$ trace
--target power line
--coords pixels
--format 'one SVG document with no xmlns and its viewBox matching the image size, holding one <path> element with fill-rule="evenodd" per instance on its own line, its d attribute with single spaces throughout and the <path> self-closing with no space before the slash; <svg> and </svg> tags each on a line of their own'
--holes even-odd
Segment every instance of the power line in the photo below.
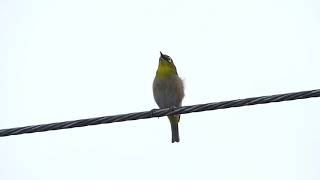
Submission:
<svg viewBox="0 0 320 180">
<path fill-rule="evenodd" d="M 275 102 L 288 101 L 302 99 L 312 98 L 316 97 L 320 97 L 320 89 L 305 91 L 274 95 L 257 97 L 248 98 L 225 101 L 202 104 L 187 106 L 176 108 L 156 109 L 148 111 L 116 115 L 84 119 L 69 121 L 52 123 L 20 127 L 5 129 L 0 129 L 0 137 L 30 133 L 41 132 L 55 130 L 65 129 L 95 125 L 102 124 L 127 121 L 132 120 L 145 119 L 155 117 L 160 117 L 169 115 L 180 114 L 185 114 L 189 113 L 206 111 L 211 110 L 223 109 L 237 107 L 254 105 L 261 104 L 265 104 Z"/>
</svg>

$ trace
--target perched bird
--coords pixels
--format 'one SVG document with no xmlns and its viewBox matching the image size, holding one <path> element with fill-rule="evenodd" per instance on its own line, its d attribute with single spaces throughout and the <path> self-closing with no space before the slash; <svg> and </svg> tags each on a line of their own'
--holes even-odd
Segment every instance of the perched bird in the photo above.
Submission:
<svg viewBox="0 0 320 180">
<path fill-rule="evenodd" d="M 160 55 L 158 68 L 156 72 L 156 75 L 153 82 L 153 95 L 156 102 L 159 108 L 165 108 L 180 107 L 184 96 L 184 91 L 183 82 L 178 75 L 177 70 L 170 56 L 163 54 L 160 50 Z M 172 134 L 172 143 L 180 141 L 179 135 L 178 124 L 180 119 L 180 115 L 172 115 L 168 117 L 170 121 Z"/>
</svg>

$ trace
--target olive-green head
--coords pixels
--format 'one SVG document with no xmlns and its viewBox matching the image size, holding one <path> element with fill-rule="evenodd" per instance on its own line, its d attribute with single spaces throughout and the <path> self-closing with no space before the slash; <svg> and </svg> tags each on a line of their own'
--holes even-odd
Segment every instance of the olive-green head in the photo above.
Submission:
<svg viewBox="0 0 320 180">
<path fill-rule="evenodd" d="M 157 72 L 157 74 L 156 74 L 158 78 L 161 78 L 172 75 L 177 75 L 177 71 L 173 61 L 171 57 L 165 54 L 163 54 L 160 50 L 159 64 Z"/>
</svg>

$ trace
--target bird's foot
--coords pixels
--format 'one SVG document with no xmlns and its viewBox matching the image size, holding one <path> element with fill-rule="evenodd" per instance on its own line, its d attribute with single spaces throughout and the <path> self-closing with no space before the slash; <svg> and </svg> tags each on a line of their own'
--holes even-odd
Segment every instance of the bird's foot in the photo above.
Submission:
<svg viewBox="0 0 320 180">
<path fill-rule="evenodd" d="M 170 111 L 176 109 L 174 108 L 178 108 L 175 106 L 171 106 L 169 109 Z"/>
<path fill-rule="evenodd" d="M 178 107 L 175 106 L 170 107 L 169 108 L 168 107 L 169 111 L 173 111 Z"/>
<path fill-rule="evenodd" d="M 154 116 L 155 112 L 157 112 L 158 109 L 153 109 L 151 110 L 150 111 L 150 116 L 152 117 L 156 117 Z M 159 120 L 159 117 L 158 118 Z"/>
</svg>

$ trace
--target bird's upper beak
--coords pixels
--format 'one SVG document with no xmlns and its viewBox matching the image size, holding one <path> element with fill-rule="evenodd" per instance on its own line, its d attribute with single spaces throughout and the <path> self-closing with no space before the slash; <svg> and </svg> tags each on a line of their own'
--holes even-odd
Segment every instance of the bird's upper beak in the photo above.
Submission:
<svg viewBox="0 0 320 180">
<path fill-rule="evenodd" d="M 161 51 L 160 52 L 160 57 L 163 57 L 163 55 Z"/>
</svg>

